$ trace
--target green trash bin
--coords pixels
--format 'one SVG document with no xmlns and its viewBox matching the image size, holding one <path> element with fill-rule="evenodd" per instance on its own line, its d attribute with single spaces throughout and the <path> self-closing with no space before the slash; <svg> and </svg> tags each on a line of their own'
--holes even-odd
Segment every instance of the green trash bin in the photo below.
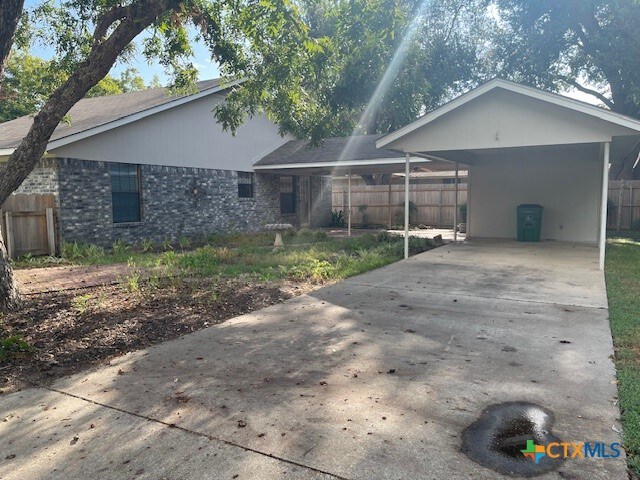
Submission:
<svg viewBox="0 0 640 480">
<path fill-rule="evenodd" d="M 542 214 L 543 208 L 541 205 L 535 204 L 522 204 L 517 207 L 517 239 L 521 242 L 539 242 L 541 237 Z"/>
</svg>

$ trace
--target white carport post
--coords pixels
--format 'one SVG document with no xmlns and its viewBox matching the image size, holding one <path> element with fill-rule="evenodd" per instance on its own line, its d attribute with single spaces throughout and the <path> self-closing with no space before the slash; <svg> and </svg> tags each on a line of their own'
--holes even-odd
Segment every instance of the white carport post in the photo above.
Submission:
<svg viewBox="0 0 640 480">
<path fill-rule="evenodd" d="M 459 178 L 459 164 L 460 163 L 456 162 L 455 167 L 455 193 L 453 221 L 454 243 L 457 243 L 457 223 L 458 207 L 459 209 L 458 202 Z"/>
<path fill-rule="evenodd" d="M 404 228 L 404 258 L 408 260 L 409 254 L 409 191 L 410 159 L 410 155 L 407 151 L 405 154 L 406 161 L 405 168 L 405 195 Z"/>
<path fill-rule="evenodd" d="M 601 202 L 600 219 L 599 257 L 599 266 L 600 270 L 604 270 L 605 260 L 606 236 L 607 215 L 609 170 L 610 154 L 610 150 L 611 142 L 604 142 L 603 166 Z"/>
<path fill-rule="evenodd" d="M 351 172 L 349 169 L 348 178 L 348 231 L 348 236 L 351 237 L 352 224 L 351 201 Z"/>
</svg>

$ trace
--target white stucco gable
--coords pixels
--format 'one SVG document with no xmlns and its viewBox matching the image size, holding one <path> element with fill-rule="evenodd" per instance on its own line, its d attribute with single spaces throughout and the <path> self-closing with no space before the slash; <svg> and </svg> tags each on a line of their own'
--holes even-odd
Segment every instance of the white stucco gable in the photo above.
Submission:
<svg viewBox="0 0 640 480">
<path fill-rule="evenodd" d="M 496 79 L 466 94 L 439 108 L 410 124 L 378 140 L 377 147 L 408 152 L 429 152 L 505 148 L 514 147 L 608 142 L 615 136 L 639 135 L 640 121 L 565 97 L 503 80 Z"/>
<path fill-rule="evenodd" d="M 251 171 L 255 162 L 291 139 L 279 135 L 278 126 L 264 115 L 248 119 L 234 136 L 228 131 L 223 131 L 212 112 L 213 108 L 224 100 L 223 93 L 201 97 L 115 128 L 51 149 L 48 153 L 53 156 L 100 161 L 245 171 Z"/>
</svg>

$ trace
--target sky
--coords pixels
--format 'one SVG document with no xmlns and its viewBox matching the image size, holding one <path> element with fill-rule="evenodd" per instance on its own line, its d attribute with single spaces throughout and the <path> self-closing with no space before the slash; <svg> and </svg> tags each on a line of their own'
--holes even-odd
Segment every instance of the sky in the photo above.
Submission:
<svg viewBox="0 0 640 480">
<path fill-rule="evenodd" d="M 143 78 L 146 84 L 149 84 L 156 75 L 163 85 L 168 84 L 168 78 L 163 69 L 157 62 L 149 64 L 141 52 L 142 40 L 150 34 L 144 32 L 136 38 L 134 42 L 139 47 L 137 52 L 130 64 L 115 64 L 110 73 L 113 76 L 118 76 L 124 70 L 132 67 L 136 69 Z M 211 56 L 206 46 L 201 42 L 193 42 L 194 52 L 193 64 L 199 70 L 199 79 L 202 80 L 210 79 L 219 77 L 219 68 L 216 63 L 211 61 Z M 51 58 L 54 54 L 53 48 L 49 45 L 36 44 L 31 47 L 31 53 L 35 56 L 45 59 Z M 25 6 L 27 9 L 35 6 L 41 2 L 41 0 L 25 0 Z"/>
</svg>

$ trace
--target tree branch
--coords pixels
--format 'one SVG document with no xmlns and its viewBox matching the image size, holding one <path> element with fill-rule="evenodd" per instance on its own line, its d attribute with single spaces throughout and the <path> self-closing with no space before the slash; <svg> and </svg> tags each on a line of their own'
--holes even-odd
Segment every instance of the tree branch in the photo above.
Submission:
<svg viewBox="0 0 640 480">
<path fill-rule="evenodd" d="M 0 5 L 0 91 L 2 88 L 2 80 L 7 59 L 11 50 L 14 35 L 18 25 L 23 10 L 24 0 L 1 0 Z"/>
<path fill-rule="evenodd" d="M 454 15 L 447 33 L 444 40 L 444 43 L 447 44 L 454 30 L 454 28 L 456 24 L 461 11 L 463 7 L 462 5 L 458 5 L 458 6 L 455 11 Z"/>
<path fill-rule="evenodd" d="M 597 91 L 584 86 L 578 83 L 576 80 L 565 77 L 561 79 L 578 90 L 582 92 L 593 96 L 603 102 L 606 106 L 612 110 L 616 109 L 615 108 L 614 102 L 605 96 L 601 93 Z"/>
<path fill-rule="evenodd" d="M 131 14 L 130 7 L 128 6 L 116 6 L 101 16 L 97 23 L 93 36 L 94 44 L 101 42 L 107 34 L 109 27 L 118 20 L 122 20 Z"/>
<path fill-rule="evenodd" d="M 135 37 L 155 21 L 162 14 L 179 8 L 182 0 L 141 0 L 130 5 L 128 16 L 122 19 L 110 35 L 104 41 L 94 44 L 86 59 L 80 63 L 72 75 L 52 95 L 35 117 L 31 128 L 18 147 L 12 154 L 2 170 L 0 177 L 0 204 L 4 203 L 8 196 L 19 187 L 35 166 L 44 153 L 49 140 L 55 129 L 74 104 L 84 97 L 88 91 L 100 81 L 109 71 L 120 54 Z"/>
</svg>

